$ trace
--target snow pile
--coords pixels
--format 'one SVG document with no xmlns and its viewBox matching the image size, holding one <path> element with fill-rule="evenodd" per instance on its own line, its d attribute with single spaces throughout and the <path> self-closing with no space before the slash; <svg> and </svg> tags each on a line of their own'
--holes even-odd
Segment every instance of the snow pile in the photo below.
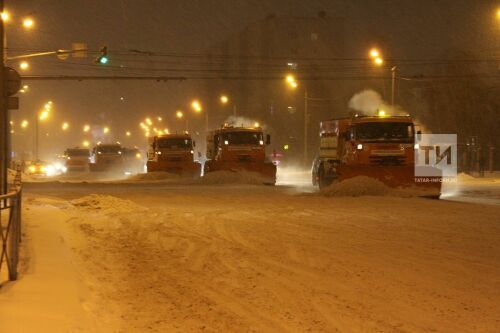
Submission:
<svg viewBox="0 0 500 333">
<path fill-rule="evenodd" d="M 93 194 L 76 199 L 69 201 L 73 206 L 86 209 L 93 210 L 105 211 L 107 213 L 127 213 L 136 212 L 144 209 L 144 208 L 129 200 L 126 200 L 111 196 L 105 195 Z"/>
<path fill-rule="evenodd" d="M 164 180 L 179 179 L 180 177 L 179 175 L 166 172 L 159 171 L 157 172 L 153 172 L 143 173 L 132 175 L 127 178 L 127 180 L 138 181 L 153 181 Z"/>
<path fill-rule="evenodd" d="M 321 195 L 328 197 L 345 197 L 374 196 L 384 196 L 389 194 L 390 190 L 385 184 L 380 181 L 376 179 L 365 176 L 357 176 L 359 177 L 350 178 L 338 183 L 335 183 L 321 190 Z"/>
<path fill-rule="evenodd" d="M 254 172 L 242 171 L 235 172 L 231 171 L 214 171 L 206 174 L 201 178 L 195 181 L 197 182 L 195 183 L 208 185 L 217 184 L 246 184 L 261 185 L 269 182 L 269 179 L 259 174 Z"/>
</svg>

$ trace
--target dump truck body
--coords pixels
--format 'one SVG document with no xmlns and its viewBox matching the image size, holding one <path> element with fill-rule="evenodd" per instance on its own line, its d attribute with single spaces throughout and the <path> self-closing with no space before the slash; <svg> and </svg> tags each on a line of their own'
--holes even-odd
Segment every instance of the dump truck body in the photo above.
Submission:
<svg viewBox="0 0 500 333">
<path fill-rule="evenodd" d="M 122 157 L 123 149 L 120 144 L 99 144 L 94 147 L 92 151 L 91 160 L 89 166 L 90 171 L 95 172 L 123 172 L 123 161 Z"/>
<path fill-rule="evenodd" d="M 378 116 L 371 117 L 356 117 L 330 120 L 322 122 L 320 126 L 320 148 L 318 156 L 313 163 L 312 176 L 313 184 L 323 187 L 335 182 L 362 175 L 378 179 L 390 187 L 410 187 L 414 186 L 431 188 L 439 192 L 441 187 L 441 174 L 439 170 L 434 168 L 429 168 L 433 175 L 425 182 L 416 182 L 415 171 L 415 129 L 413 121 L 410 117 Z"/>
<path fill-rule="evenodd" d="M 70 173 L 75 172 L 85 172 L 89 171 L 89 160 L 90 154 L 89 149 L 85 148 L 68 148 L 64 153 L 66 172 Z"/>
<path fill-rule="evenodd" d="M 221 170 L 232 171 L 246 171 L 258 173 L 262 176 L 265 183 L 271 184 L 275 184 L 276 180 L 276 165 L 266 158 L 265 145 L 270 143 L 270 136 L 264 137 L 263 130 L 259 127 L 235 127 L 227 125 L 219 129 L 209 132 L 207 139 L 207 158 L 204 168 L 204 173 Z"/>
<path fill-rule="evenodd" d="M 201 172 L 201 164 L 194 160 L 194 148 L 195 144 L 189 134 L 164 134 L 166 135 L 155 136 L 150 138 L 148 153 L 147 170 L 149 172 L 166 172 L 181 175 L 185 175 L 200 176 Z"/>
</svg>

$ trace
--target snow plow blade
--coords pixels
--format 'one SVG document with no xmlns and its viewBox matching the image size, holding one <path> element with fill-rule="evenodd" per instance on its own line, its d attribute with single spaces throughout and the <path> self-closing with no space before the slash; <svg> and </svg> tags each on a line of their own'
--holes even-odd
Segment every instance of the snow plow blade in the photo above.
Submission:
<svg viewBox="0 0 500 333">
<path fill-rule="evenodd" d="M 188 163 L 175 163 L 163 162 L 147 161 L 147 172 L 166 172 L 174 174 L 181 176 L 190 176 L 199 177 L 201 174 L 201 164 L 196 162 Z"/>
<path fill-rule="evenodd" d="M 439 196 L 441 193 L 442 175 L 440 170 L 432 167 L 418 167 L 420 172 L 417 174 L 427 174 L 432 176 L 425 176 L 427 177 L 415 176 L 415 166 L 366 166 L 341 166 L 337 167 L 338 181 L 340 181 L 358 176 L 365 176 L 379 180 L 389 187 L 394 188 L 414 188 L 421 189 L 426 191 L 426 196 Z"/>
<path fill-rule="evenodd" d="M 268 185 L 275 185 L 276 181 L 276 166 L 272 163 L 227 163 L 216 161 L 210 161 L 206 163 L 205 172 L 218 171 L 231 171 L 235 172 L 244 171 L 258 173 L 263 179 L 262 183 Z"/>
</svg>

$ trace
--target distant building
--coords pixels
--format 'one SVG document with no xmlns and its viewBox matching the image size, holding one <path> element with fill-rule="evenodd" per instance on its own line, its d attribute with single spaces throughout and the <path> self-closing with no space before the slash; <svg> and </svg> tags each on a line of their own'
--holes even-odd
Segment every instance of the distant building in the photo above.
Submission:
<svg viewBox="0 0 500 333">
<path fill-rule="evenodd" d="M 322 11 L 313 17 L 292 17 L 271 15 L 250 25 L 242 31 L 234 34 L 224 41 L 215 45 L 208 50 L 209 69 L 207 75 L 216 79 L 200 82 L 204 99 L 210 114 L 210 126 L 216 126 L 222 123 L 233 113 L 256 120 L 266 125 L 276 138 L 273 147 L 277 149 L 288 143 L 290 152 L 302 152 L 305 99 L 305 90 L 314 100 L 309 100 L 309 131 L 311 152 L 317 145 L 318 124 L 320 120 L 345 111 L 345 101 L 340 105 L 335 106 L 335 100 L 339 100 L 339 94 L 343 94 L 343 87 L 340 81 L 315 79 L 321 76 L 336 75 L 342 72 L 342 64 L 338 60 L 343 57 L 344 42 L 343 19 L 331 17 Z M 297 89 L 291 89 L 285 82 L 286 73 L 293 73 L 299 78 L 305 78 L 309 80 L 299 81 Z M 225 93 L 229 98 L 229 103 L 222 106 L 218 97 Z"/>
</svg>

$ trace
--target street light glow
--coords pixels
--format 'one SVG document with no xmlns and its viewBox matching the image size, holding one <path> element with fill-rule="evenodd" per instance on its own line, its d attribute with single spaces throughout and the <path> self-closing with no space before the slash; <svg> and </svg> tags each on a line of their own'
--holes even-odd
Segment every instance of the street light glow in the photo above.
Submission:
<svg viewBox="0 0 500 333">
<path fill-rule="evenodd" d="M 128 131 L 125 133 L 127 134 L 125 135 L 130 137 L 131 136 L 131 132 L 129 131 Z"/>
<path fill-rule="evenodd" d="M 89 132 L 90 130 L 90 125 L 84 125 L 83 130 L 85 132 Z"/>
<path fill-rule="evenodd" d="M 193 111 L 200 112 L 202 111 L 202 107 L 200 102 L 198 100 L 194 100 L 191 104 L 191 107 L 195 110 Z"/>
<path fill-rule="evenodd" d="M 104 135 L 105 134 L 109 133 L 109 127 L 104 127 L 103 130 Z"/>
<path fill-rule="evenodd" d="M 65 121 L 62 125 L 61 129 L 62 127 L 62 130 L 66 131 L 64 130 L 67 130 L 69 128 L 69 124 L 66 122 Z"/>
<path fill-rule="evenodd" d="M 29 67 L 29 63 L 25 61 L 23 61 L 19 64 L 19 68 L 22 70 L 27 70 Z"/>
<path fill-rule="evenodd" d="M 384 62 L 382 58 L 378 57 L 374 59 L 374 63 L 378 66 L 381 66 Z"/>
<path fill-rule="evenodd" d="M 34 25 L 34 20 L 31 18 L 25 18 L 22 23 L 24 28 L 31 29 Z"/>
<path fill-rule="evenodd" d="M 298 87 L 298 83 L 294 75 L 290 74 L 289 73 L 286 77 L 286 81 L 289 86 L 293 89 L 294 89 Z"/>
<path fill-rule="evenodd" d="M 8 22 L 10 19 L 10 14 L 8 12 L 4 11 L 0 14 L 1 19 L 5 22 Z"/>
<path fill-rule="evenodd" d="M 221 97 L 220 95 L 220 100 L 222 104 L 226 104 L 230 101 L 229 100 L 228 96 L 224 95 L 222 95 Z"/>
<path fill-rule="evenodd" d="M 84 148 L 85 147 L 89 147 L 90 143 L 88 142 L 90 141 L 84 140 L 82 144 Z"/>
<path fill-rule="evenodd" d="M 21 123 L 21 127 L 23 128 L 27 128 L 29 124 L 27 120 L 23 120 Z"/>
<path fill-rule="evenodd" d="M 152 124 L 152 122 L 150 118 L 146 118 L 145 120 L 147 124 L 151 126 Z"/>
<path fill-rule="evenodd" d="M 370 54 L 369 52 L 371 58 L 376 59 L 374 58 L 378 58 L 380 57 L 380 53 L 378 49 L 374 48 L 370 50 Z"/>
<path fill-rule="evenodd" d="M 41 120 L 44 120 L 48 118 L 49 114 L 50 113 L 46 110 L 45 110 L 41 112 L 39 116 L 40 121 Z"/>
<path fill-rule="evenodd" d="M 183 118 L 183 112 L 179 110 L 177 111 L 176 112 L 176 117 L 179 119 Z"/>
</svg>

